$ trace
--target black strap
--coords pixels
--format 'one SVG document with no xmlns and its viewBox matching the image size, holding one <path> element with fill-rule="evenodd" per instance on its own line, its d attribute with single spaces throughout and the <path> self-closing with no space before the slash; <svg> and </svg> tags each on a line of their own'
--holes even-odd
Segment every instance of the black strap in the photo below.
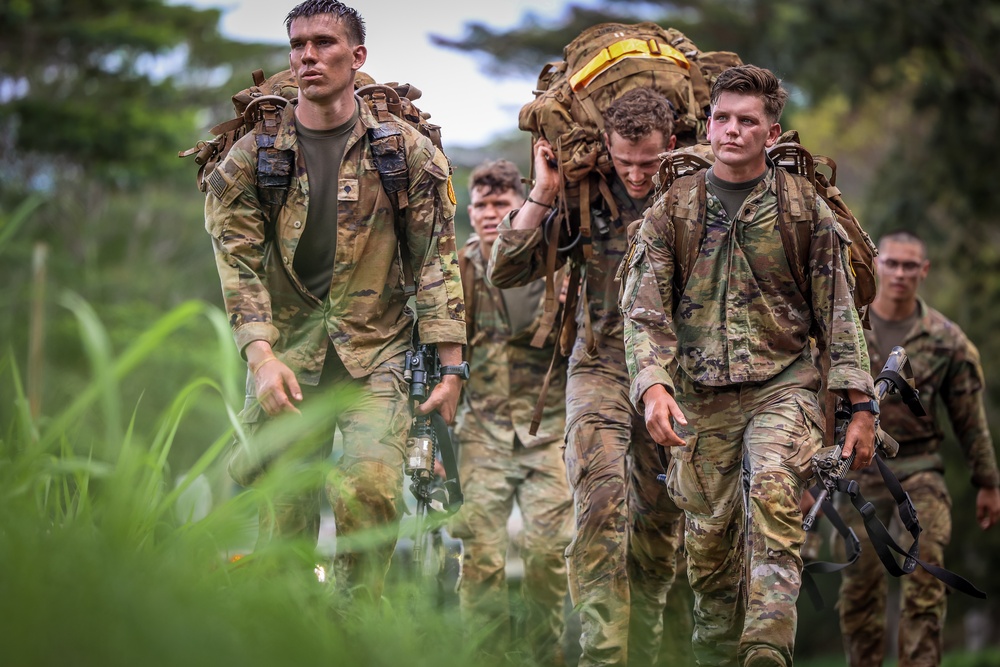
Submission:
<svg viewBox="0 0 1000 667">
<path fill-rule="evenodd" d="M 861 552 L 861 543 L 854 530 L 847 525 L 827 495 L 821 505 L 823 513 L 835 528 L 844 542 L 847 561 L 843 563 L 837 563 L 825 561 L 815 561 L 804 564 L 803 571 L 802 587 L 809 597 L 816 610 L 821 610 L 825 607 L 821 594 L 813 576 L 815 574 L 828 574 L 840 571 L 857 561 Z M 815 485 L 808 491 L 817 499 L 823 489 L 820 485 Z"/>
<path fill-rule="evenodd" d="M 925 411 L 919 400 L 919 392 L 913 387 L 896 371 L 883 369 L 876 379 L 876 382 L 884 379 L 890 381 L 894 386 L 906 406 L 917 416 L 925 416 Z"/>
<path fill-rule="evenodd" d="M 876 515 L 874 506 L 863 497 L 855 480 L 840 480 L 838 489 L 849 495 L 852 503 L 861 514 L 871 543 L 884 567 L 893 576 L 897 577 L 913 572 L 918 565 L 933 576 L 958 591 L 979 599 L 986 599 L 986 594 L 962 577 L 941 567 L 928 563 L 919 558 L 919 534 L 921 530 L 912 502 L 893 473 L 877 453 L 875 459 L 886 485 L 897 504 L 897 510 L 902 523 L 914 540 L 908 551 L 899 546 Z M 893 552 L 905 557 L 902 567 L 896 561 Z"/>
</svg>

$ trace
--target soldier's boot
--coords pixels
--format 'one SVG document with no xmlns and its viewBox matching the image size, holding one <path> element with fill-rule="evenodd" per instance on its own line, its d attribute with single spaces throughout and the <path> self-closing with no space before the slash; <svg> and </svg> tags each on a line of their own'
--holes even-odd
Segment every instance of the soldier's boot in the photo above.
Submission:
<svg viewBox="0 0 1000 667">
<path fill-rule="evenodd" d="M 787 667 L 784 659 L 780 653 L 770 646 L 758 645 L 749 649 L 746 654 L 743 663 L 743 667 Z"/>
</svg>

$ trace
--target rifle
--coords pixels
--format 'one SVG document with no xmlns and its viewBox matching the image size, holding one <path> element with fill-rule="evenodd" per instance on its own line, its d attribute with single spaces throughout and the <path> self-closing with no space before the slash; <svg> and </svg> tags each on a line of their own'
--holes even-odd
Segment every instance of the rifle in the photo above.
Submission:
<svg viewBox="0 0 1000 667">
<path fill-rule="evenodd" d="M 840 564 L 821 562 L 807 563 L 803 570 L 803 587 L 819 610 L 823 607 L 817 586 L 811 577 L 811 573 L 831 573 L 843 569 L 856 561 L 860 553 L 860 542 L 853 530 L 840 517 L 831 501 L 834 491 L 846 493 L 863 518 L 865 528 L 872 546 L 886 570 L 891 576 L 898 577 L 913 572 L 918 565 L 930 574 L 955 589 L 976 598 L 985 599 L 985 593 L 957 574 L 921 560 L 919 556 L 920 524 L 910 498 L 884 461 L 882 457 L 895 457 L 899 448 L 898 443 L 881 429 L 876 415 L 876 441 L 874 460 L 888 489 L 896 503 L 899 518 L 913 540 L 908 550 L 900 547 L 876 515 L 873 506 L 862 497 L 857 481 L 845 478 L 856 456 L 841 457 L 851 416 L 850 411 L 841 401 L 836 413 L 835 444 L 820 450 L 812 459 L 814 471 L 819 481 L 811 491 L 816 501 L 801 524 L 806 531 L 812 529 L 821 507 L 843 538 L 847 547 L 848 561 Z M 912 374 L 905 350 L 897 345 L 892 351 L 882 371 L 875 380 L 875 400 L 880 404 L 887 395 L 898 393 L 906 406 L 917 416 L 926 415 L 913 384 Z M 903 557 L 902 566 L 895 561 L 893 553 Z"/>
<path fill-rule="evenodd" d="M 838 490 L 840 482 L 848 473 L 855 459 L 856 452 L 843 459 L 842 454 L 851 417 L 849 406 L 841 398 L 836 409 L 835 445 L 823 448 L 812 457 L 813 468 L 821 488 L 810 511 L 803 520 L 803 530 L 810 531 L 825 500 Z M 925 414 L 912 384 L 912 375 L 906 353 L 902 347 L 895 346 L 875 383 L 875 401 L 880 404 L 888 394 L 899 393 L 905 402 L 918 416 Z M 886 458 L 894 458 L 900 447 L 894 438 L 880 428 L 878 415 L 875 419 L 875 452 Z"/>
<path fill-rule="evenodd" d="M 416 525 L 412 557 L 415 568 L 422 573 L 424 565 L 423 547 L 425 527 L 429 513 L 455 513 L 464 500 L 458 475 L 456 454 L 447 424 L 438 412 L 419 416 L 414 409 L 405 452 L 405 474 L 409 475 L 411 482 L 409 489 L 416 500 Z M 436 346 L 418 343 L 413 350 L 408 350 L 405 357 L 404 378 L 409 384 L 409 398 L 412 409 L 426 400 L 435 386 L 441 381 L 442 368 Z M 441 484 L 434 470 L 435 460 L 439 454 L 448 478 Z M 440 520 L 430 530 L 433 545 L 441 545 Z"/>
</svg>

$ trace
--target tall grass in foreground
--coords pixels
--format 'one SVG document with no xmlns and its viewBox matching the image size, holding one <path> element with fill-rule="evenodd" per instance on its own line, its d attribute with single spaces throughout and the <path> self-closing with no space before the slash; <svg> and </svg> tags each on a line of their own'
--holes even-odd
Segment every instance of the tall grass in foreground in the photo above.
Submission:
<svg viewBox="0 0 1000 667">
<path fill-rule="evenodd" d="M 326 471 L 322 465 L 312 471 L 290 464 L 276 467 L 261 486 L 220 501 L 196 521 L 189 520 L 184 499 L 199 476 L 222 465 L 238 422 L 233 405 L 241 402 L 226 378 L 234 377 L 229 328 L 221 312 L 200 302 L 187 302 L 165 315 L 117 355 L 100 321 L 85 301 L 69 294 L 61 301 L 76 318 L 94 378 L 75 399 L 52 414 L 33 417 L 12 352 L 0 359 L 0 382 L 11 383 L 16 402 L 12 422 L 0 426 L 0 661 L 5 665 L 310 665 L 464 665 L 474 662 L 462 644 L 455 610 L 436 609 L 429 584 L 411 581 L 392 584 L 381 609 L 341 609 L 330 585 L 318 582 L 312 567 L 321 560 L 311 544 L 283 544 L 233 563 L 226 556 L 247 544 L 260 503 L 266 507 L 272 492 Z M 135 407 L 140 397 L 122 395 L 121 380 L 138 374 L 172 334 L 206 316 L 213 324 L 221 367 L 178 388 L 151 428 L 137 428 Z M 182 478 L 169 471 L 168 457 L 187 407 L 214 394 L 222 398 L 233 426 L 228 431 L 204 437 L 208 447 Z M 300 421 L 284 423 L 281 432 L 290 442 L 324 416 L 309 413 Z"/>
</svg>

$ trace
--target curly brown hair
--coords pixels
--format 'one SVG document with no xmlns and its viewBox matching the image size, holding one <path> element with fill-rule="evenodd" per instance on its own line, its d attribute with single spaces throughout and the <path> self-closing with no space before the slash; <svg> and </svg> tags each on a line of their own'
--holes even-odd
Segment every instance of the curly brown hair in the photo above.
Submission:
<svg viewBox="0 0 1000 667">
<path fill-rule="evenodd" d="M 657 130 L 661 131 L 665 140 L 669 141 L 674 129 L 674 110 L 672 104 L 663 96 L 651 89 L 642 87 L 627 92 L 607 107 L 603 114 L 606 132 L 609 136 L 614 132 L 629 141 L 636 142 Z"/>
<path fill-rule="evenodd" d="M 747 64 L 728 68 L 721 73 L 712 87 L 710 100 L 713 108 L 723 92 L 731 92 L 743 95 L 757 96 L 762 98 L 764 105 L 764 111 L 773 123 L 777 123 L 780 118 L 789 93 L 782 87 L 781 82 L 771 71 L 754 65 Z"/>
<path fill-rule="evenodd" d="M 521 174 L 516 165 L 505 159 L 483 162 L 471 172 L 468 186 L 470 191 L 477 187 L 482 187 L 486 189 L 485 194 L 501 193 L 510 190 L 520 197 L 524 198 L 524 186 Z"/>
</svg>

